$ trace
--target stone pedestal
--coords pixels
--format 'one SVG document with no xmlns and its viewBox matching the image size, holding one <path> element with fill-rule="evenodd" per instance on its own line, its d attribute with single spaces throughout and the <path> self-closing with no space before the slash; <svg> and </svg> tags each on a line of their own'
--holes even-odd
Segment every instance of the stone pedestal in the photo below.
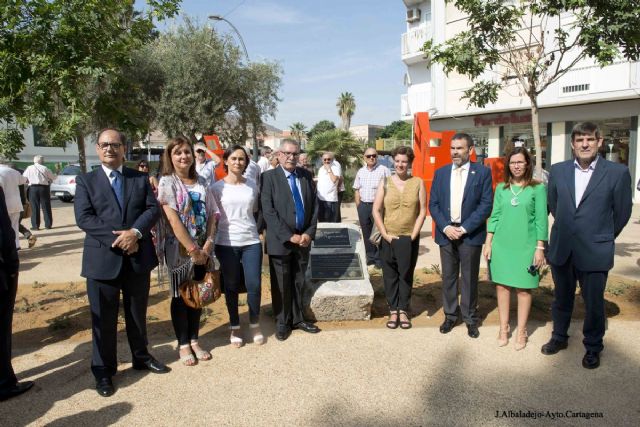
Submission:
<svg viewBox="0 0 640 427">
<path fill-rule="evenodd" d="M 367 269 L 364 243 L 361 232 L 359 227 L 353 224 L 333 223 L 318 223 L 318 233 L 322 235 L 322 229 L 340 229 L 348 231 L 350 245 L 339 247 L 322 247 L 312 246 L 309 267 L 307 271 L 303 299 L 305 314 L 309 319 L 324 321 L 357 320 L 370 320 L 371 311 L 374 295 Z M 323 261 L 326 265 L 331 260 L 330 255 L 336 255 L 336 260 L 350 254 L 355 254 L 360 263 L 361 276 L 357 273 L 355 268 L 347 270 L 337 267 L 333 273 L 330 268 L 324 267 L 325 276 L 335 274 L 335 279 L 320 279 L 314 278 L 313 254 L 326 255 Z M 316 269 L 315 277 L 319 276 Z M 337 244 L 345 243 L 342 241 Z"/>
</svg>

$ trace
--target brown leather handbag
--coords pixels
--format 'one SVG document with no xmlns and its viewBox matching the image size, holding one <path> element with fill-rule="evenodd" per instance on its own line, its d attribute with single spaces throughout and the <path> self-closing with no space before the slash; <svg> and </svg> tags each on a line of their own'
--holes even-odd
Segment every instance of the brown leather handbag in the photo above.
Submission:
<svg viewBox="0 0 640 427">
<path fill-rule="evenodd" d="M 219 299 L 221 295 L 220 272 L 219 270 L 205 273 L 204 281 L 187 280 L 179 286 L 179 292 L 186 305 L 195 309 L 199 309 L 212 303 Z"/>
</svg>

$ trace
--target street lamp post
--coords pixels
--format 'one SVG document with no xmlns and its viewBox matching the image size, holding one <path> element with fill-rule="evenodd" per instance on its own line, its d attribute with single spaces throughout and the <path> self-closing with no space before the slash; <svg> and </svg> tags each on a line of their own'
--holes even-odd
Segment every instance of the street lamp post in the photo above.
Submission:
<svg viewBox="0 0 640 427">
<path fill-rule="evenodd" d="M 207 17 L 214 21 L 223 21 L 227 23 L 233 30 L 235 32 L 242 47 L 246 58 L 247 64 L 251 61 L 250 60 L 246 46 L 242 37 L 240 33 L 236 27 L 228 20 L 222 16 L 218 15 L 211 15 Z M 258 161 L 259 151 L 257 135 L 257 129 L 258 125 L 256 123 L 252 123 L 253 131 L 253 160 Z"/>
</svg>

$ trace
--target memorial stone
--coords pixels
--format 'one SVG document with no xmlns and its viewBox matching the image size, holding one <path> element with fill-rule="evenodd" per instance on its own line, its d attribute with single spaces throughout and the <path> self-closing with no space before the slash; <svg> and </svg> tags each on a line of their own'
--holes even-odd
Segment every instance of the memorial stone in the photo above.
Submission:
<svg viewBox="0 0 640 427">
<path fill-rule="evenodd" d="M 360 228 L 354 224 L 332 223 L 318 223 L 316 237 L 312 243 L 309 266 L 306 275 L 305 288 L 303 294 L 303 302 L 306 314 L 310 319 L 324 321 L 349 320 L 370 320 L 371 310 L 374 295 L 366 265 L 366 258 L 364 244 Z"/>
</svg>

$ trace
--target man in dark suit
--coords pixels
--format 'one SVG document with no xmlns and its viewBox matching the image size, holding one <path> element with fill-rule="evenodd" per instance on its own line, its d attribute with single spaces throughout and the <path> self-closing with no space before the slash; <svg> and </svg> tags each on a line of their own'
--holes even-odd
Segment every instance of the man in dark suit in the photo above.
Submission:
<svg viewBox="0 0 640 427">
<path fill-rule="evenodd" d="M 436 223 L 435 240 L 440 247 L 442 268 L 443 308 L 446 319 L 440 327 L 440 333 L 449 333 L 458 319 L 458 309 L 467 327 L 469 336 L 476 339 L 479 335 L 477 311 L 478 293 L 478 279 L 481 250 L 486 234 L 486 221 L 491 213 L 493 197 L 491 172 L 487 167 L 468 161 L 474 143 L 468 134 L 459 133 L 452 136 L 451 149 L 452 165 L 439 168 L 435 173 L 430 193 L 429 208 L 430 214 Z M 460 304 L 458 304 L 458 277 L 461 272 L 462 279 L 460 290 Z"/>
<path fill-rule="evenodd" d="M 0 402 L 19 395 L 29 390 L 33 385 L 33 381 L 25 381 L 18 384 L 11 362 L 12 324 L 13 315 L 18 283 L 19 260 L 17 248 L 15 242 L 15 233 L 13 229 L 6 205 L 4 191 L 0 186 Z"/>
<path fill-rule="evenodd" d="M 614 265 L 615 240 L 629 220 L 632 208 L 631 179 L 628 168 L 624 165 L 611 162 L 597 156 L 603 140 L 597 125 L 589 122 L 576 124 L 572 131 L 571 140 L 574 158 L 552 166 L 548 186 L 548 205 L 554 220 L 551 232 L 548 257 L 555 285 L 552 308 L 553 332 L 550 341 L 541 347 L 542 353 L 548 355 L 554 354 L 568 346 L 568 330 L 574 305 L 576 282 L 580 283 L 585 306 L 585 317 L 583 327 L 583 343 L 587 351 L 581 363 L 587 370 L 599 367 L 605 329 L 604 293 L 608 272 Z"/>
<path fill-rule="evenodd" d="M 159 373 L 168 372 L 168 368 L 153 358 L 147 350 L 146 315 L 150 281 L 150 272 L 158 263 L 150 232 L 160 214 L 158 205 L 145 174 L 123 167 L 125 136 L 115 129 L 105 129 L 99 133 L 96 150 L 103 166 L 89 173 L 78 176 L 74 208 L 77 224 L 86 233 L 81 275 L 87 278 L 87 290 L 92 316 L 93 348 L 92 371 L 96 379 L 96 389 L 101 396 L 110 396 L 114 391 L 111 378 L 117 372 L 117 358 L 116 342 L 119 298 L 122 290 L 127 336 L 132 354 L 133 368 Z"/>
<path fill-rule="evenodd" d="M 275 277 L 272 288 L 274 313 L 277 321 L 276 338 L 281 341 L 287 339 L 291 332 L 291 327 L 311 333 L 316 333 L 320 330 L 314 325 L 305 321 L 303 315 L 302 294 L 308 262 L 311 242 L 315 235 L 317 220 L 317 211 L 316 190 L 310 173 L 304 168 L 296 167 L 299 147 L 296 141 L 284 140 L 278 153 L 279 167 L 262 173 L 261 201 L 263 214 L 266 225 L 266 250 L 269 256 L 270 268 Z"/>
</svg>

